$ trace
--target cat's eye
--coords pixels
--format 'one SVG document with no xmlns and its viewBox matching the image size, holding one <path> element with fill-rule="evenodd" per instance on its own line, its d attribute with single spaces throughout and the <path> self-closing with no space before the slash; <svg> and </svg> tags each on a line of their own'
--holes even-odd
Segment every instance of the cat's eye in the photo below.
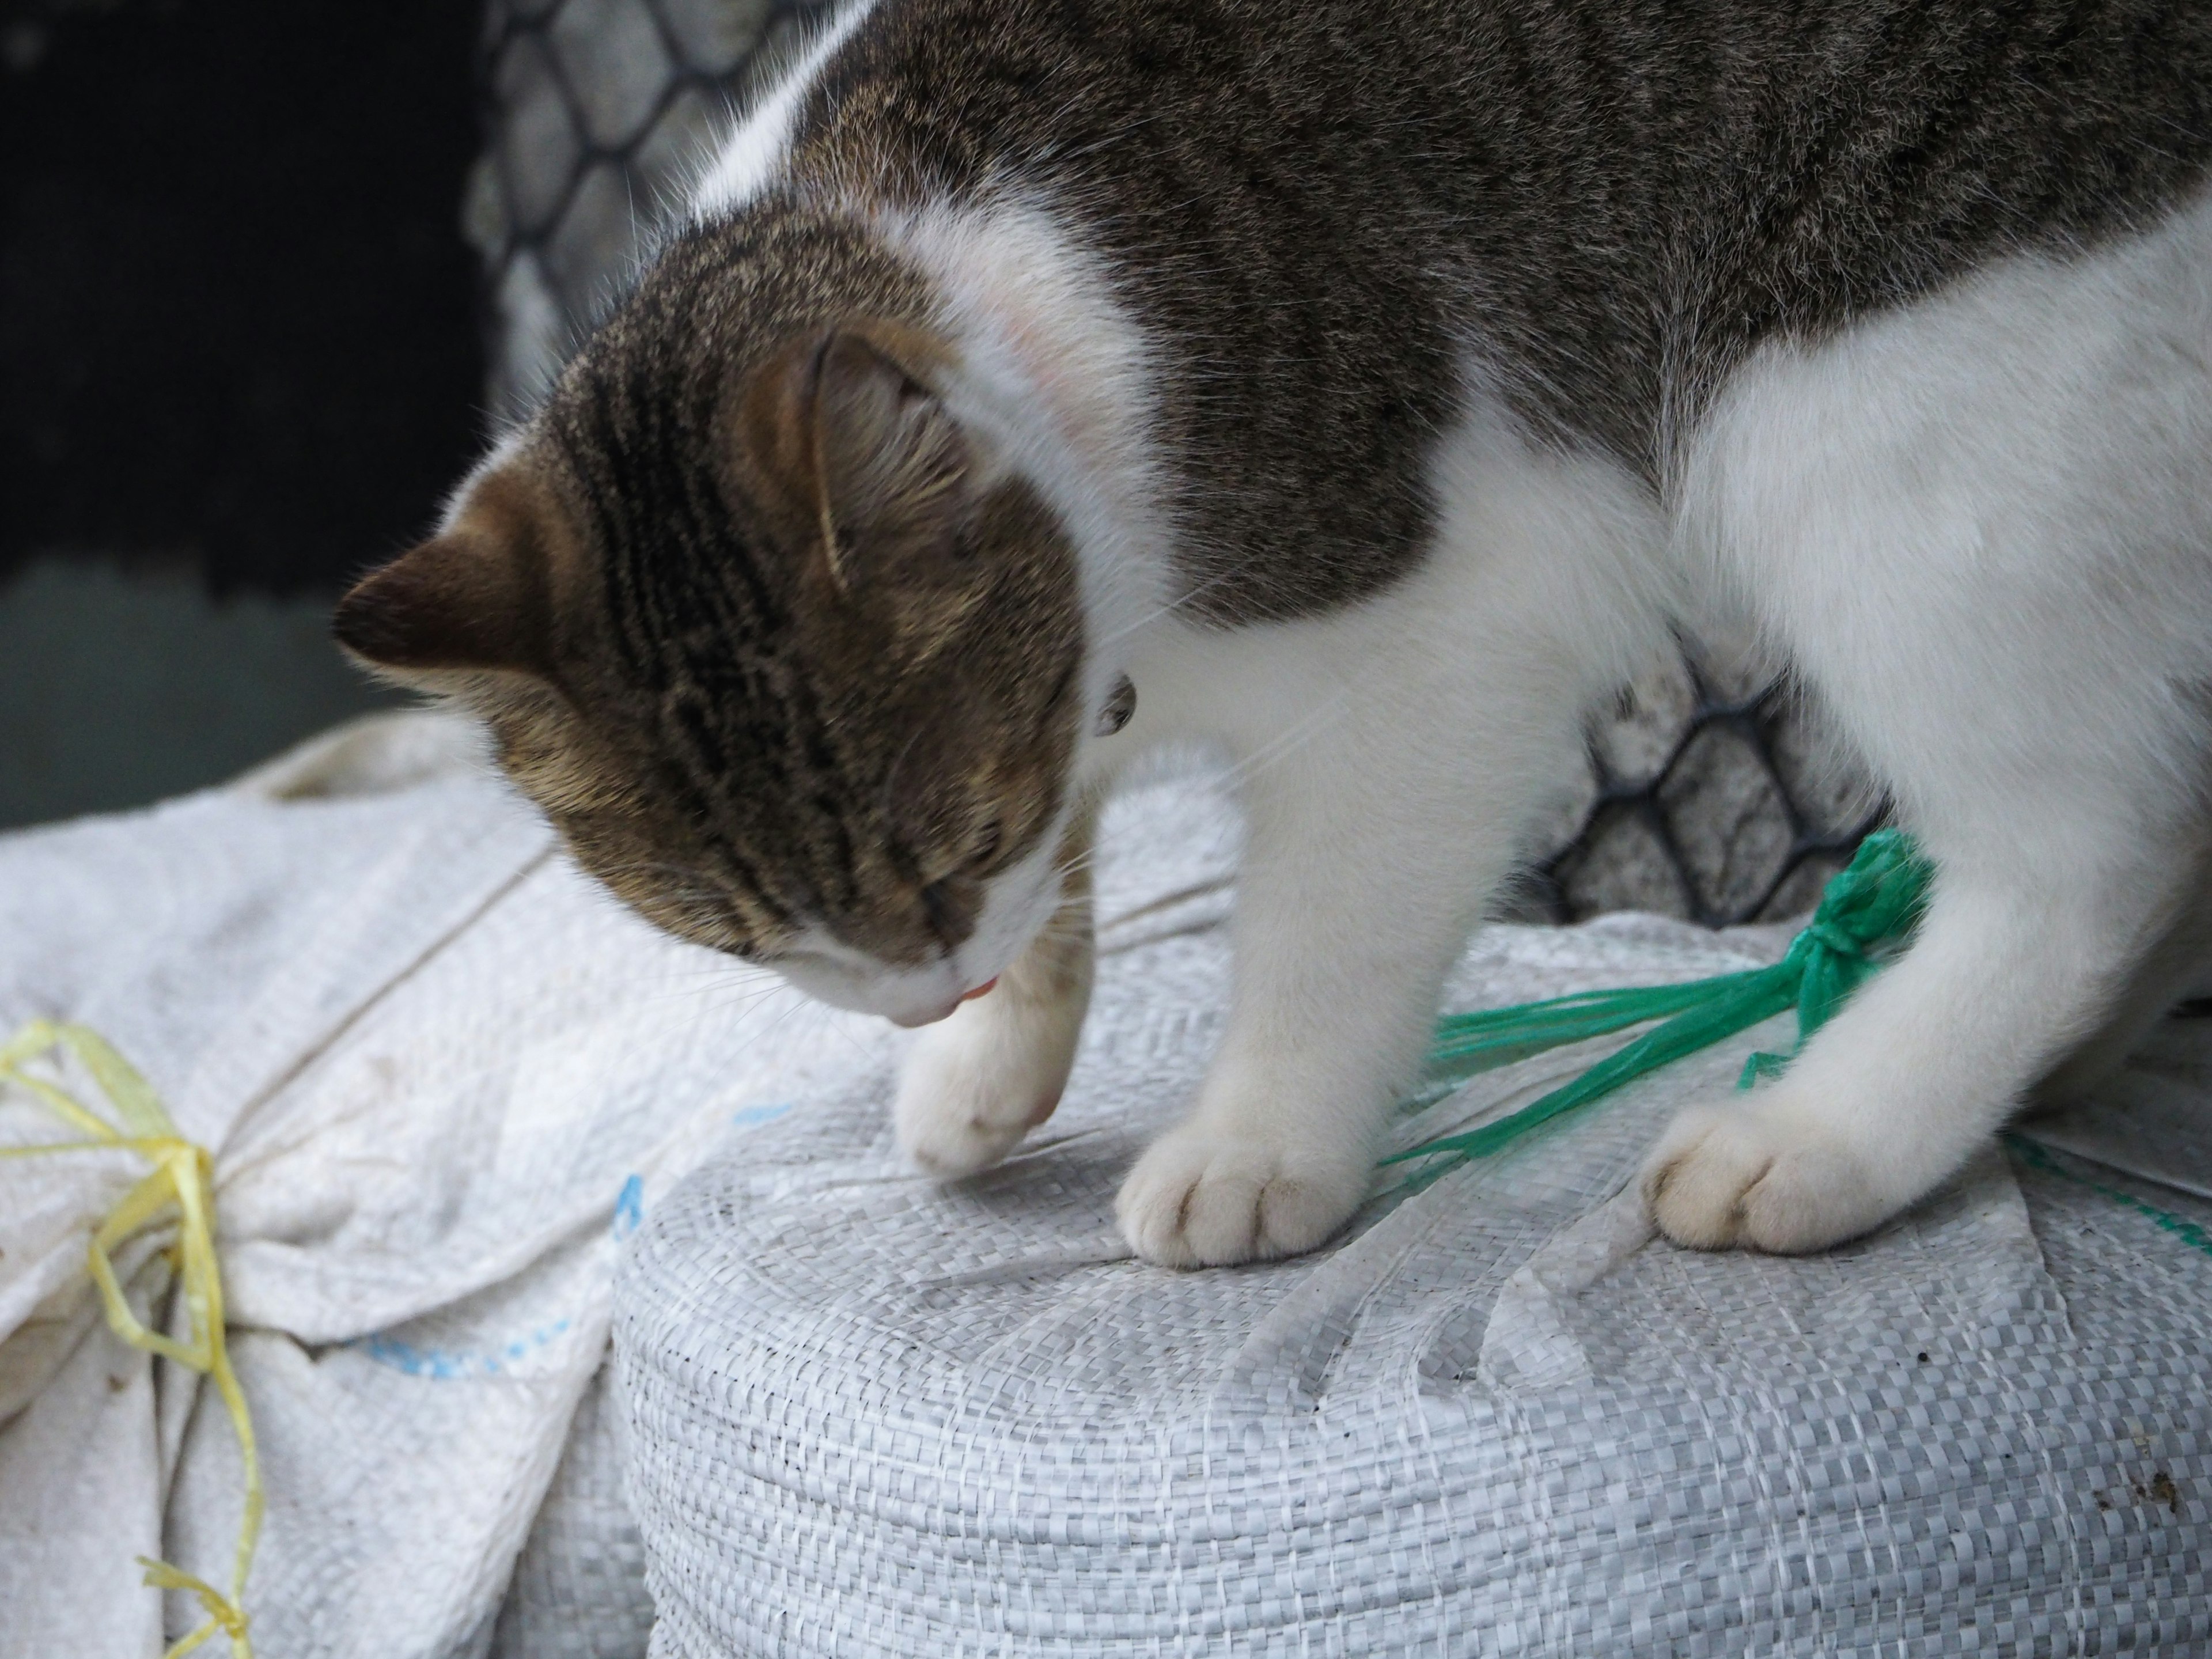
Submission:
<svg viewBox="0 0 2212 1659">
<path fill-rule="evenodd" d="M 1002 841 L 1002 823 L 994 818 L 985 826 L 969 857 L 969 868 L 979 869 L 989 863 L 998 852 Z"/>
<path fill-rule="evenodd" d="M 1136 693 L 1133 683 L 1127 675 L 1119 678 L 1101 711 L 1095 727 L 1096 734 L 1101 737 L 1111 736 L 1121 730 L 1133 715 L 1136 706 Z"/>
</svg>

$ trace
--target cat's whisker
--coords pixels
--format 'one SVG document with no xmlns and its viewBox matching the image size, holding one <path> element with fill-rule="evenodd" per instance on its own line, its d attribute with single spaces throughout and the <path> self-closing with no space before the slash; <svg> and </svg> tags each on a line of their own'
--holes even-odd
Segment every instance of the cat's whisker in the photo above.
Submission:
<svg viewBox="0 0 2212 1659">
<path fill-rule="evenodd" d="M 1159 621 L 1189 608 L 1203 594 L 1225 584 L 1233 578 L 1233 571 L 1224 570 L 1212 576 L 1190 585 L 1177 597 L 1158 604 L 1143 616 L 1125 623 L 1104 634 L 1098 643 L 1103 647 L 1109 647 L 1123 639 L 1141 632 Z"/>
<path fill-rule="evenodd" d="M 1292 757 L 1297 750 L 1314 742 L 1326 726 L 1345 716 L 1348 697 L 1340 692 L 1261 745 L 1237 758 L 1222 774 L 1226 783 L 1232 787 L 1267 767 L 1279 763 Z"/>
</svg>

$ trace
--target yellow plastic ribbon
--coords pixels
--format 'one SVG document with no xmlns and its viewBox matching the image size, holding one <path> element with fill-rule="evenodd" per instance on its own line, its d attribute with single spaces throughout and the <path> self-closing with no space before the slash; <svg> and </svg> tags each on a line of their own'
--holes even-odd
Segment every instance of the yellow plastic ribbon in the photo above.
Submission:
<svg viewBox="0 0 2212 1659">
<path fill-rule="evenodd" d="M 212 1162 L 206 1151 L 181 1135 L 145 1079 L 104 1039 L 85 1026 L 38 1020 L 0 1047 L 0 1079 L 29 1091 L 84 1137 L 80 1139 L 0 1150 L 0 1157 L 15 1158 L 94 1150 L 128 1149 L 150 1160 L 155 1167 L 109 1214 L 88 1243 L 88 1267 L 103 1298 L 107 1323 L 121 1340 L 211 1376 L 230 1415 L 241 1450 L 246 1492 L 228 1594 L 168 1564 L 139 1557 L 147 1586 L 191 1593 L 206 1611 L 206 1622 L 168 1649 L 167 1659 L 178 1659 L 221 1632 L 228 1637 L 234 1659 L 252 1659 L 243 1594 L 263 1516 L 264 1496 L 252 1419 L 228 1355 L 222 1284 L 213 1233 Z M 167 1253 L 180 1278 L 189 1316 L 189 1339 L 183 1343 L 146 1327 L 129 1307 L 115 1270 L 112 1254 L 119 1246 L 173 1211 L 179 1235 Z M 54 1084 L 22 1068 L 58 1048 L 74 1055 L 106 1095 L 123 1126 L 118 1128 Z"/>
</svg>

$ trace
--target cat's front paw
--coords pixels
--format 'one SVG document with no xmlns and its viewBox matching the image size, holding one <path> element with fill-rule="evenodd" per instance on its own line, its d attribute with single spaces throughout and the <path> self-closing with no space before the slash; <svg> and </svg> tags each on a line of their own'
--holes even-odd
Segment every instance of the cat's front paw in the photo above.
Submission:
<svg viewBox="0 0 2212 1659">
<path fill-rule="evenodd" d="M 1367 1192 L 1372 1165 L 1363 1145 L 1348 1154 L 1325 1152 L 1262 1134 L 1228 1133 L 1194 1121 L 1170 1131 L 1150 1146 L 1124 1182 L 1115 1204 L 1120 1225 L 1131 1247 L 1147 1261 L 1174 1267 L 1220 1266 L 1297 1255 L 1324 1243 L 1348 1218 Z"/>
<path fill-rule="evenodd" d="M 1030 1012 L 991 1006 L 991 996 L 971 1002 L 925 1031 L 907 1059 L 893 1106 L 895 1136 L 902 1152 L 918 1169 L 943 1179 L 961 1177 L 998 1162 L 1034 1127 L 1048 1118 L 1059 1103 L 1072 1066 L 1075 1019 L 1064 1032 Z"/>
<path fill-rule="evenodd" d="M 1884 1222 L 1900 1206 L 1881 1191 L 1863 1155 L 1817 1115 L 1773 1103 L 1692 1108 L 1677 1116 L 1647 1160 L 1641 1182 L 1653 1223 L 1676 1243 L 1702 1250 L 1743 1247 L 1785 1255 L 1819 1250 L 1865 1233 Z"/>
</svg>

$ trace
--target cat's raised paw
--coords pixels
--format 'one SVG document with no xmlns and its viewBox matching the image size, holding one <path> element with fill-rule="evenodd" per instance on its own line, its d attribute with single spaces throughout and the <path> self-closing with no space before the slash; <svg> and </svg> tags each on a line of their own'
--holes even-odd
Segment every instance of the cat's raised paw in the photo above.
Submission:
<svg viewBox="0 0 2212 1659">
<path fill-rule="evenodd" d="M 1140 1158 L 1121 1186 L 1115 1207 L 1121 1231 L 1133 1249 L 1146 1261 L 1176 1268 L 1219 1266 L 1299 1255 L 1325 1242 L 1348 1218 L 1367 1192 L 1370 1168 L 1364 1156 L 1334 1159 L 1298 1152 L 1285 1144 L 1261 1137 L 1229 1135 L 1194 1123 L 1164 1134 Z"/>
<path fill-rule="evenodd" d="M 1678 1116 L 1654 1149 L 1642 1173 L 1642 1188 L 1654 1224 L 1677 1244 L 1700 1249 L 1745 1248 L 1784 1255 L 1815 1251 L 1863 1234 L 1887 1219 L 1893 1206 L 1878 1194 L 1861 1157 L 1838 1135 L 1810 1115 L 1747 1106 L 1691 1108 Z"/>
<path fill-rule="evenodd" d="M 1031 1127 L 1046 1120 L 1058 1104 L 1069 1073 L 1069 1044 L 1044 1038 L 1029 1027 L 1036 1023 L 1006 1018 L 979 1002 L 969 1005 L 924 1032 L 906 1060 L 893 1107 L 894 1130 L 900 1150 L 915 1166 L 930 1175 L 950 1180 L 973 1173 L 1001 1160 Z"/>
</svg>

